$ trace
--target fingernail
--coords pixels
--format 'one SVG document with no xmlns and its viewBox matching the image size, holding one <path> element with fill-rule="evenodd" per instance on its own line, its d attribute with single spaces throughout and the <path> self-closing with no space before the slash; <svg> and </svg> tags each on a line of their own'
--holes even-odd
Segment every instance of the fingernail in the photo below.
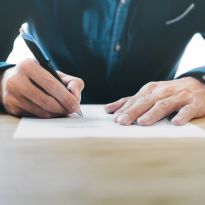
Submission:
<svg viewBox="0 0 205 205">
<path fill-rule="evenodd" d="M 175 124 L 179 124 L 184 123 L 181 121 L 183 121 L 182 117 L 178 116 L 176 118 L 175 116 L 172 120 L 173 123 Z"/>
<path fill-rule="evenodd" d="M 128 114 L 123 114 L 119 116 L 117 120 L 118 123 L 122 125 L 126 125 L 129 124 L 130 118 Z"/>
<path fill-rule="evenodd" d="M 110 113 L 110 104 L 108 104 L 104 106 L 105 111 L 108 113 Z"/>
<path fill-rule="evenodd" d="M 78 105 L 74 105 L 71 109 L 72 112 L 75 113 L 79 113 L 80 111 L 80 106 Z"/>
<path fill-rule="evenodd" d="M 141 117 L 137 120 L 138 125 L 139 124 L 144 124 L 148 123 L 151 119 L 152 118 L 148 115 L 145 115 Z"/>
<path fill-rule="evenodd" d="M 120 115 L 122 115 L 122 113 L 115 113 L 114 116 L 114 120 L 116 123 Z"/>
</svg>

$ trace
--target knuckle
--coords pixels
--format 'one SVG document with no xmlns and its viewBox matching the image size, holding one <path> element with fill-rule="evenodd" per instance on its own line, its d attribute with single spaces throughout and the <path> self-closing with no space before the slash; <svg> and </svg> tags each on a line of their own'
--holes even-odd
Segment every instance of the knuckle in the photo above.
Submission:
<svg viewBox="0 0 205 205">
<path fill-rule="evenodd" d="M 144 103 L 148 104 L 152 102 L 153 101 L 153 97 L 150 95 L 145 95 L 147 96 L 144 96 L 141 98 L 141 102 Z"/>
<path fill-rule="evenodd" d="M 153 81 L 148 83 L 145 85 L 146 88 L 151 89 L 156 87 L 158 83 Z"/>
<path fill-rule="evenodd" d="M 193 114 L 195 113 L 196 108 L 194 108 L 194 107 L 190 105 L 186 107 L 185 110 L 186 113 Z"/>
<path fill-rule="evenodd" d="M 27 59 L 23 60 L 22 62 L 20 62 L 18 66 L 20 71 L 26 73 L 31 71 L 29 70 L 33 70 L 31 68 L 36 65 L 35 61 L 32 59 Z"/>
<path fill-rule="evenodd" d="M 124 97 L 126 98 L 122 98 L 118 101 L 121 103 L 128 101 L 130 98 L 131 97 Z"/>
<path fill-rule="evenodd" d="M 11 114 L 17 116 L 21 116 L 22 113 L 21 113 L 20 109 L 19 109 L 14 106 L 8 106 L 7 108 L 8 110 L 7 111 Z"/>
<path fill-rule="evenodd" d="M 28 88 L 25 85 L 25 78 L 20 75 L 12 73 L 12 74 L 5 79 L 2 85 L 2 93 L 6 93 L 10 94 L 19 95 Z"/>
<path fill-rule="evenodd" d="M 180 93 L 181 97 L 185 97 L 189 95 L 191 94 L 189 93 L 191 93 L 189 89 L 185 88 L 181 90 Z"/>
<path fill-rule="evenodd" d="M 12 95 L 6 94 L 3 98 L 3 102 L 4 106 L 12 107 L 14 103 L 14 101 L 12 97 L 10 96 Z"/>
<path fill-rule="evenodd" d="M 185 99 L 189 101 L 193 100 L 193 96 L 194 97 L 192 92 L 190 92 L 190 90 L 185 88 L 179 92 L 179 97 L 180 99 L 184 99 L 185 101 Z"/>
<path fill-rule="evenodd" d="M 163 89 L 161 91 L 162 94 L 166 95 L 170 95 L 175 92 L 176 88 L 174 85 L 171 85 L 167 86 Z"/>
<path fill-rule="evenodd" d="M 123 113 L 124 114 L 126 115 L 130 117 L 128 119 L 127 122 L 128 120 L 128 124 L 136 120 L 137 120 L 136 113 L 137 112 L 133 110 L 131 111 L 132 110 L 128 110 Z"/>
<path fill-rule="evenodd" d="M 14 77 L 9 77 L 11 78 L 8 78 L 6 82 L 5 87 L 8 93 L 9 92 L 13 91 L 13 90 L 16 85 L 16 81 Z"/>
<path fill-rule="evenodd" d="M 77 78 L 77 80 L 81 86 L 82 88 L 82 90 L 85 86 L 85 84 L 83 80 L 79 78 Z"/>
<path fill-rule="evenodd" d="M 156 102 L 156 107 L 163 109 L 165 109 L 170 106 L 171 102 L 172 104 L 171 100 L 160 100 Z"/>
<path fill-rule="evenodd" d="M 192 81 L 196 81 L 196 79 L 192 77 L 188 76 L 186 77 L 182 77 L 184 78 L 178 79 L 185 83 Z"/>
<path fill-rule="evenodd" d="M 130 105 L 133 104 L 136 102 L 136 97 L 133 97 L 129 98 L 130 99 L 126 102 Z"/>
<path fill-rule="evenodd" d="M 15 106 L 18 104 L 16 99 L 9 95 L 6 95 L 5 97 L 4 95 L 3 102 L 4 107 L 8 113 L 18 116 L 20 116 L 22 113 L 20 109 Z"/>
<path fill-rule="evenodd" d="M 157 120 L 155 118 L 154 115 L 156 113 L 147 113 L 146 115 L 149 122 L 153 122 Z"/>
</svg>

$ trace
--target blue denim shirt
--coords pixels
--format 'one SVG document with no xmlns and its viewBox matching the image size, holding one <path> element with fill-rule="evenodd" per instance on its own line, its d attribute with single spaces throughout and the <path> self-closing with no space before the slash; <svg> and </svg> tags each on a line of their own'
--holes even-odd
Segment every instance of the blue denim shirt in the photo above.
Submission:
<svg viewBox="0 0 205 205">
<path fill-rule="evenodd" d="M 72 75 L 82 78 L 85 82 L 86 87 L 82 99 L 82 103 L 106 103 L 117 99 L 123 97 L 135 94 L 144 84 L 151 81 L 155 81 L 173 79 L 177 67 L 177 63 L 181 56 L 187 44 L 195 33 L 205 31 L 205 4 L 203 0 L 157 0 L 155 1 L 143 0 L 38 0 L 30 1 L 24 4 L 27 6 L 21 13 L 22 8 L 17 9 L 18 3 L 11 2 L 16 5 L 15 9 L 20 22 L 29 21 L 29 31 L 35 36 L 51 58 L 53 63 L 57 69 Z M 197 69 L 185 74 L 193 76 L 201 80 L 205 72 L 204 68 Z M 14 24 L 15 18 L 10 21 Z"/>
</svg>

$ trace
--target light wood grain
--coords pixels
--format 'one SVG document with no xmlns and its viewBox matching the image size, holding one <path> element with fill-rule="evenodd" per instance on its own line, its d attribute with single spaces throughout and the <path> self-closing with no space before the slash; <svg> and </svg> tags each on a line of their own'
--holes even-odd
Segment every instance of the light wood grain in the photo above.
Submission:
<svg viewBox="0 0 205 205">
<path fill-rule="evenodd" d="M 12 134 L 17 126 L 19 119 L 6 115 L 0 114 L 0 121 L 0 204 L 5 205 L 101 205 L 196 205 L 204 205 L 205 199 L 205 140 L 201 139 L 143 139 L 115 140 L 109 139 L 69 140 L 20 140 L 12 139 Z M 195 120 L 194 123 L 205 128 L 205 119 Z"/>
</svg>

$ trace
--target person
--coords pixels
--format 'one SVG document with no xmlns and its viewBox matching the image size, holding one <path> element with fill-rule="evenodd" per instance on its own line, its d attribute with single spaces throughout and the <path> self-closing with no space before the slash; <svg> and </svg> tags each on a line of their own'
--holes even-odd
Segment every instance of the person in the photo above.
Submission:
<svg viewBox="0 0 205 205">
<path fill-rule="evenodd" d="M 30 114 L 43 118 L 49 118 L 63 116 L 80 110 L 80 103 L 108 104 L 104 107 L 108 113 L 114 113 L 114 120 L 121 125 L 130 125 L 135 122 L 141 125 L 151 125 L 172 113 L 176 114 L 171 120 L 174 125 L 182 125 L 194 118 L 205 116 L 205 84 L 205 67 L 196 68 L 174 79 L 177 68 L 177 63 L 180 59 L 187 44 L 195 33 L 203 33 L 205 29 L 205 0 L 159 0 L 155 1 L 129 0 L 59 0 L 11 1 L 7 0 L 1 2 L 0 19 L 1 27 L 0 50 L 1 66 L 0 83 L 0 102 L 7 111 L 13 115 L 22 116 Z M 26 58 L 17 64 L 9 64 L 5 62 L 14 39 L 17 35 L 18 29 L 23 22 L 28 22 L 28 31 L 37 38 L 40 44 L 50 57 L 64 83 L 69 88 L 68 90 L 34 60 Z"/>
</svg>

